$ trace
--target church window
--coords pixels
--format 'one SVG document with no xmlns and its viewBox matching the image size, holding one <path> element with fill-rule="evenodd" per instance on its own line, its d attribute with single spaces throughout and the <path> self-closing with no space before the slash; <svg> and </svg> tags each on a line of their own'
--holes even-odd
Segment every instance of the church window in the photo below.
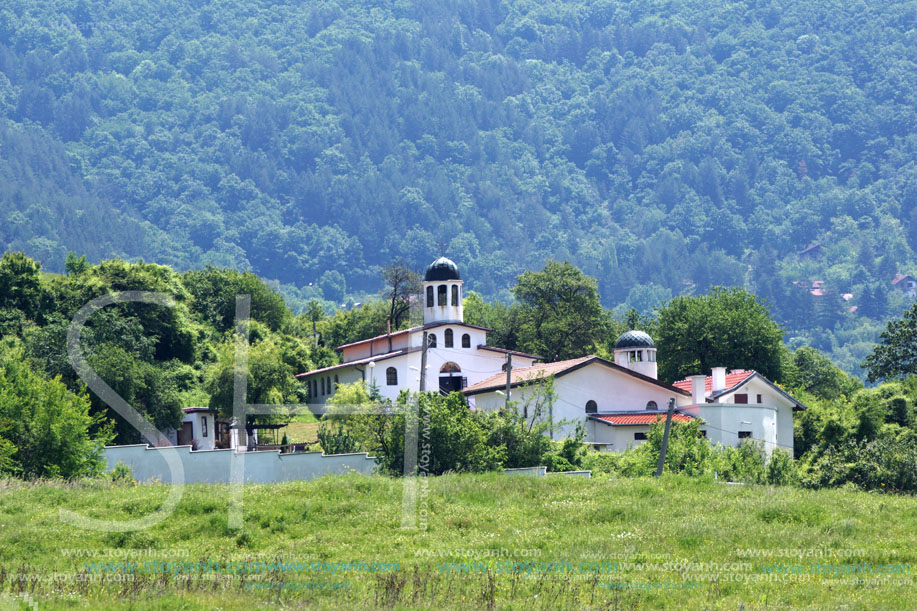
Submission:
<svg viewBox="0 0 917 611">
<path fill-rule="evenodd" d="M 432 333 L 428 335 L 428 347 L 433 348 L 437 347 L 437 339 L 436 334 Z"/>
<path fill-rule="evenodd" d="M 453 285 L 451 288 L 451 306 L 459 306 L 459 289 L 458 285 Z"/>
<path fill-rule="evenodd" d="M 461 347 L 464 348 L 470 348 L 470 335 L 466 333 L 462 335 L 461 342 Z"/>
<path fill-rule="evenodd" d="M 426 289 L 426 307 L 434 307 L 434 290 L 432 286 L 428 286 Z"/>
<path fill-rule="evenodd" d="M 452 348 L 454 344 L 453 335 L 453 329 L 446 329 L 444 333 L 444 346 L 447 348 Z"/>
<path fill-rule="evenodd" d="M 323 378 L 321 378 L 321 393 L 322 395 L 326 394 L 325 389 L 325 379 Z"/>
<path fill-rule="evenodd" d="M 447 306 L 447 285 L 439 285 L 437 288 L 438 295 L 437 296 L 437 305 L 442 306 Z"/>
<path fill-rule="evenodd" d="M 658 406 L 656 402 L 654 401 L 649 401 L 646 406 L 646 410 L 651 411 L 653 411 L 658 410 Z"/>
<path fill-rule="evenodd" d="M 397 369 L 394 367 L 388 367 L 386 370 L 386 383 L 390 386 L 394 386 L 398 384 L 398 380 Z"/>
<path fill-rule="evenodd" d="M 593 400 L 589 400 L 586 404 L 585 409 L 586 413 L 590 413 L 592 414 L 597 413 L 597 403 Z"/>
</svg>

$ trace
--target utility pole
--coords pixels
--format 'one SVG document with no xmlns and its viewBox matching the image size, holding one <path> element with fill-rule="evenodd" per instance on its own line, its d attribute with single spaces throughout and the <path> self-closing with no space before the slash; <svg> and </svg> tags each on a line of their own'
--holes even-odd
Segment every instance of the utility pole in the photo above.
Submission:
<svg viewBox="0 0 917 611">
<path fill-rule="evenodd" d="M 672 419 L 675 407 L 675 399 L 671 398 L 669 402 L 663 437 L 658 464 L 657 466 L 656 477 L 660 477 L 662 475 L 667 448 L 671 424 Z"/>
<path fill-rule="evenodd" d="M 507 352 L 506 369 L 506 377 L 505 400 L 505 409 L 509 409 L 510 396 L 511 390 L 511 382 L 512 360 L 512 354 Z"/>
<path fill-rule="evenodd" d="M 420 392 L 425 392 L 426 372 L 427 353 L 428 343 L 428 334 L 425 330 L 422 335 L 422 347 L 420 371 Z"/>
</svg>

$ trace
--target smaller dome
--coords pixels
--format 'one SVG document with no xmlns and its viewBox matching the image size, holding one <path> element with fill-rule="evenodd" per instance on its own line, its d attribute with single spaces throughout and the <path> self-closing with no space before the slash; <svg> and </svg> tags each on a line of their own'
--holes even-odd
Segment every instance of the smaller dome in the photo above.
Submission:
<svg viewBox="0 0 917 611">
<path fill-rule="evenodd" d="M 440 257 L 427 266 L 424 275 L 424 282 L 437 281 L 460 280 L 460 276 L 459 271 L 455 263 L 446 257 Z"/>
<path fill-rule="evenodd" d="M 636 330 L 632 330 L 624 333 L 618 338 L 615 345 L 615 349 L 636 348 L 655 348 L 655 345 L 651 337 L 645 332 Z"/>
</svg>

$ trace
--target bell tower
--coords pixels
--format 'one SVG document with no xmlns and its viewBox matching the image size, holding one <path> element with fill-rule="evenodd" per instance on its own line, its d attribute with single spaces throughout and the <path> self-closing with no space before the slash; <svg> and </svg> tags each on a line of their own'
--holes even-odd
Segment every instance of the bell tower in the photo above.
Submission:
<svg viewBox="0 0 917 611">
<path fill-rule="evenodd" d="M 440 257 L 427 266 L 422 283 L 423 291 L 422 299 L 424 306 L 424 324 L 436 322 L 464 322 L 462 303 L 463 298 L 462 291 L 463 282 L 460 277 L 459 271 L 455 263 L 445 257 Z"/>
</svg>

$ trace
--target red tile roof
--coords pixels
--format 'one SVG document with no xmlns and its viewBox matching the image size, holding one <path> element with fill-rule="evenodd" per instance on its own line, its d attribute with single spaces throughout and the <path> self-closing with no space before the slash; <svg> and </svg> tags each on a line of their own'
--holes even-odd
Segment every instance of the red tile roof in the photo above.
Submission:
<svg viewBox="0 0 917 611">
<path fill-rule="evenodd" d="M 739 385 L 756 373 L 754 370 L 734 370 L 727 372 L 724 390 L 729 390 Z M 688 378 L 673 383 L 673 386 L 691 392 L 691 380 Z M 712 376 L 707 376 L 705 380 L 705 394 L 708 395 L 712 393 Z"/>
<path fill-rule="evenodd" d="M 909 274 L 896 274 L 892 281 L 891 282 L 892 284 L 896 284 L 903 280 L 907 278 L 909 278 L 913 279 L 913 277 Z"/>
<path fill-rule="evenodd" d="M 661 413 L 638 413 L 636 414 L 621 414 L 595 415 L 591 418 L 598 420 L 614 425 L 648 425 L 658 420 L 665 420 L 667 414 Z M 694 419 L 686 414 L 674 413 L 672 420 L 678 422 L 689 422 Z"/>
</svg>

